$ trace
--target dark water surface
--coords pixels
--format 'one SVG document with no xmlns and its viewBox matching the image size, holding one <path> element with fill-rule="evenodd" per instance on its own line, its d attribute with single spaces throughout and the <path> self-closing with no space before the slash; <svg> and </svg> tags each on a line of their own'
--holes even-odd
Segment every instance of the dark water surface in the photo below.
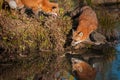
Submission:
<svg viewBox="0 0 120 80">
<path fill-rule="evenodd" d="M 111 62 L 100 63 L 99 66 L 99 70 L 96 77 L 96 80 L 120 80 L 120 43 L 116 45 L 116 50 L 115 59 Z M 101 68 L 101 66 L 102 66 L 102 67 Z"/>
</svg>

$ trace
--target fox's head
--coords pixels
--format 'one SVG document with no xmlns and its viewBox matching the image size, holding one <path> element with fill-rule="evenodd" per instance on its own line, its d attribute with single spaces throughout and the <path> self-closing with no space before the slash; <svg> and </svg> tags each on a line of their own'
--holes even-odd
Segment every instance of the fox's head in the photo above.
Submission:
<svg viewBox="0 0 120 80">
<path fill-rule="evenodd" d="M 43 9 L 46 13 L 57 16 L 59 13 L 59 8 L 58 3 L 49 3 L 49 5 L 43 6 Z M 46 8 L 46 6 L 47 6 L 47 7 Z"/>
<path fill-rule="evenodd" d="M 59 13 L 59 7 L 57 3 L 55 3 L 51 8 L 51 14 L 56 15 L 56 17 Z"/>
<path fill-rule="evenodd" d="M 77 45 L 77 44 L 82 42 L 86 40 L 88 37 L 89 39 L 89 32 L 87 32 L 84 30 L 79 30 L 79 33 L 78 31 L 74 31 L 73 30 L 72 39 L 73 40 L 71 44 L 73 46 Z"/>
<path fill-rule="evenodd" d="M 90 69 L 91 71 L 92 69 L 92 68 L 89 64 L 82 60 L 80 60 L 76 58 L 72 58 L 71 60 L 72 64 L 72 67 L 73 71 L 78 71 L 82 73 L 82 72 L 86 72 L 85 71 Z"/>
</svg>

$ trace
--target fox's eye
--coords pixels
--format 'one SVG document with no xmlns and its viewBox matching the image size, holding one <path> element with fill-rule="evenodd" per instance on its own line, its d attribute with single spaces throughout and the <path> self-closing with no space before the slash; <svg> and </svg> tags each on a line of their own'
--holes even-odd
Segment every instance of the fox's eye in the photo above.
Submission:
<svg viewBox="0 0 120 80">
<path fill-rule="evenodd" d="M 76 60 L 75 62 L 74 60 L 73 64 L 77 64 Z"/>
<path fill-rule="evenodd" d="M 78 34 L 79 36 L 83 36 L 83 32 L 79 32 Z"/>
<path fill-rule="evenodd" d="M 57 7 L 53 6 L 52 9 L 55 9 Z"/>
</svg>

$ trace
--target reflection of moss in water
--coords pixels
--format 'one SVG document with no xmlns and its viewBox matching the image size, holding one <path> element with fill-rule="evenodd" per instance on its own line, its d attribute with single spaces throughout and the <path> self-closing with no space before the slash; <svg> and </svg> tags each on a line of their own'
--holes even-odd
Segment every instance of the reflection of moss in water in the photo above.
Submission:
<svg viewBox="0 0 120 80">
<path fill-rule="evenodd" d="M 60 57 L 59 53 L 55 52 L 41 52 L 37 54 L 33 53 L 26 58 L 22 58 L 18 57 L 18 58 L 15 62 L 14 64 L 13 61 L 9 67 L 9 69 L 6 67 L 4 66 L 0 68 L 2 69 L 4 68 L 5 69 L 0 76 L 1 80 L 3 78 L 5 80 L 15 80 L 20 79 L 25 80 L 30 79 L 30 80 L 34 78 L 36 74 L 38 74 L 42 76 L 48 76 L 44 78 L 46 78 L 46 80 L 49 80 L 50 77 L 52 79 L 55 74 L 62 69 L 62 70 L 70 68 L 69 63 L 65 58 L 60 58 L 59 55 Z"/>
<path fill-rule="evenodd" d="M 111 47 L 107 46 L 102 50 L 103 52 L 103 53 L 105 61 L 110 62 L 112 62 L 115 58 L 116 52 L 114 47 Z"/>
<path fill-rule="evenodd" d="M 32 53 L 26 58 L 24 58 L 18 57 L 18 59 L 11 68 L 5 70 L 2 74 L 2 75 L 6 75 L 8 77 L 4 77 L 4 80 L 9 80 L 6 78 L 9 78 L 11 80 L 21 78 L 22 80 L 26 80 L 28 79 L 33 80 L 33 78 L 34 78 L 36 74 L 38 74 L 42 76 L 45 76 L 46 80 L 49 80 L 50 78 L 53 79 L 53 75 L 54 75 L 58 72 L 62 70 L 67 70 L 65 71 L 69 72 L 73 71 L 71 69 L 71 65 L 68 59 L 64 58 L 62 58 L 60 57 L 61 53 L 55 52 L 38 52 L 38 54 L 34 53 Z M 104 61 L 106 61 L 110 62 L 115 58 L 114 55 L 115 52 L 113 48 L 104 48 L 104 50 L 102 51 L 105 56 L 104 59 Z M 63 74 L 63 75 L 67 76 L 64 74 Z M 7 71 L 7 75 L 6 73 Z"/>
</svg>

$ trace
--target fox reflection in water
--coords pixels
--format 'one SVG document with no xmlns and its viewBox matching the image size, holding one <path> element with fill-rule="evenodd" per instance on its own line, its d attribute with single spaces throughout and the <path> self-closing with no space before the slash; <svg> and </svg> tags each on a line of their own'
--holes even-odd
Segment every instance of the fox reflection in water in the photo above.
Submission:
<svg viewBox="0 0 120 80">
<path fill-rule="evenodd" d="M 90 65 L 84 61 L 76 59 L 77 58 L 73 58 L 71 59 L 72 63 L 72 66 L 73 70 L 75 73 L 76 77 L 80 80 L 95 80 L 96 74 L 96 69 L 94 68 Z"/>
</svg>

